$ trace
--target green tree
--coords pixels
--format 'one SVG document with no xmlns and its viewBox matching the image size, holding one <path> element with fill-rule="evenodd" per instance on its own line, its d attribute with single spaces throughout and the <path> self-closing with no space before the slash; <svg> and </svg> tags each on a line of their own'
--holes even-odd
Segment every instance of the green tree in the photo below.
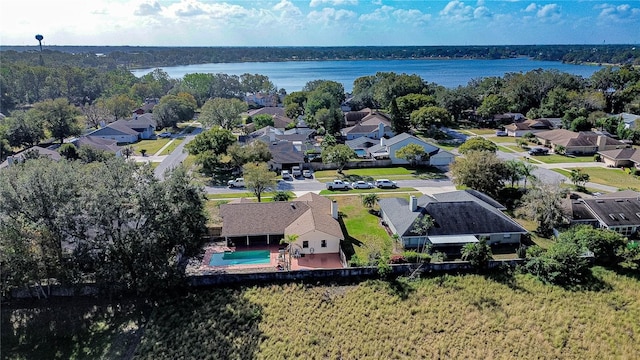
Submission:
<svg viewBox="0 0 640 360">
<path fill-rule="evenodd" d="M 276 191 L 273 196 L 272 199 L 274 201 L 280 201 L 285 202 L 290 200 L 291 198 L 291 196 L 289 192 L 285 191 Z"/>
<path fill-rule="evenodd" d="M 186 147 L 190 154 L 198 155 L 199 154 L 207 151 L 211 151 L 215 154 L 222 154 L 226 153 L 229 146 L 237 141 L 237 140 L 231 131 L 220 127 L 214 127 L 199 134 L 190 142 L 186 146 Z"/>
<path fill-rule="evenodd" d="M 307 82 L 302 90 L 302 91 L 310 93 L 313 92 L 319 92 L 329 94 L 334 100 L 337 105 L 341 104 L 345 99 L 345 95 L 344 86 L 340 83 L 335 81 L 325 80 L 316 80 Z"/>
<path fill-rule="evenodd" d="M 546 251 L 537 251 L 536 255 L 530 256 L 530 251 L 527 251 L 527 260 L 524 266 L 524 270 L 536 276 L 546 282 L 561 285 L 573 285 L 581 283 L 585 281 L 589 266 L 587 260 L 583 257 L 584 251 L 580 245 L 570 241 L 557 241 Z"/>
<path fill-rule="evenodd" d="M 484 151 L 494 153 L 496 152 L 498 148 L 496 144 L 491 141 L 479 136 L 475 136 L 468 139 L 457 149 L 462 154 L 466 154 L 473 151 Z"/>
<path fill-rule="evenodd" d="M 257 130 L 263 128 L 267 126 L 274 126 L 274 121 L 273 117 L 267 114 L 260 114 L 251 118 L 253 124 L 255 124 L 255 129 Z"/>
<path fill-rule="evenodd" d="M 176 127 L 179 122 L 189 121 L 193 118 L 197 105 L 195 98 L 190 94 L 182 92 L 177 95 L 166 95 L 161 98 L 159 104 L 154 107 L 153 116 L 159 127 Z"/>
<path fill-rule="evenodd" d="M 582 169 L 578 168 L 571 170 L 570 178 L 571 180 L 577 188 L 583 189 L 586 184 L 589 180 L 590 178 L 589 174 L 585 173 Z"/>
<path fill-rule="evenodd" d="M 491 94 L 484 98 L 481 104 L 477 109 L 477 113 L 484 118 L 491 118 L 495 115 L 504 113 L 508 111 L 508 101 L 503 97 L 499 95 Z"/>
<path fill-rule="evenodd" d="M 297 92 L 293 92 L 289 94 L 284 98 L 283 102 L 286 116 L 292 119 L 296 119 L 300 116 L 304 115 L 305 104 L 307 100 L 308 92 L 299 91 Z"/>
<path fill-rule="evenodd" d="M 54 100 L 49 100 L 33 105 L 36 112 L 35 116 L 44 121 L 46 127 L 50 132 L 53 138 L 60 140 L 60 144 L 64 143 L 64 137 L 78 135 L 82 132 L 75 116 L 79 115 L 79 111 L 64 98 L 59 98 Z"/>
<path fill-rule="evenodd" d="M 417 162 L 424 159 L 425 155 L 427 155 L 423 147 L 414 143 L 410 143 L 405 146 L 399 149 L 395 152 L 395 156 L 400 159 L 406 160 L 414 168 Z"/>
<path fill-rule="evenodd" d="M 498 158 L 495 154 L 487 151 L 471 151 L 466 153 L 464 157 L 458 157 L 451 165 L 451 169 L 454 179 L 453 181 L 458 185 L 463 185 L 476 190 L 486 193 L 491 196 L 497 196 L 498 192 L 504 186 L 503 182 L 507 177 L 507 170 L 503 161 Z"/>
<path fill-rule="evenodd" d="M 562 204 L 562 201 L 566 196 L 567 191 L 556 184 L 548 184 L 540 182 L 536 182 L 533 188 L 530 188 L 522 198 L 522 206 L 516 210 L 516 215 L 538 222 L 537 232 L 544 236 L 549 236 L 553 233 L 553 229 L 564 222 L 565 216 Z"/>
<path fill-rule="evenodd" d="M 61 145 L 57 152 L 61 153 L 59 154 L 68 160 L 75 160 L 79 157 L 77 148 L 72 144 L 71 143 L 67 143 L 62 145 Z"/>
<path fill-rule="evenodd" d="M 113 117 L 114 120 L 131 117 L 133 110 L 137 107 L 136 102 L 127 95 L 121 94 L 104 99 L 104 103 L 106 108 Z"/>
<path fill-rule="evenodd" d="M 277 184 L 277 173 L 270 171 L 265 163 L 256 164 L 250 163 L 243 166 L 243 171 L 245 184 L 247 188 L 256 195 L 258 202 L 261 202 L 261 196 L 263 192 L 268 191 L 268 189 L 274 188 Z"/>
<path fill-rule="evenodd" d="M 92 103 L 86 103 L 81 107 L 81 111 L 85 118 L 86 125 L 97 128 L 102 124 L 107 124 L 112 117 L 104 101 L 103 100 L 99 100 Z"/>
<path fill-rule="evenodd" d="M 488 268 L 489 261 L 493 259 L 492 254 L 491 247 L 487 243 L 486 237 L 481 237 L 477 243 L 468 243 L 463 246 L 462 251 L 462 261 L 469 261 L 471 265 L 475 268 L 480 270 Z"/>
<path fill-rule="evenodd" d="M 615 231 L 607 229 L 600 229 L 587 225 L 578 225 L 572 227 L 568 230 L 560 234 L 559 241 L 566 241 L 575 243 L 583 248 L 593 252 L 597 263 L 604 264 L 615 264 L 617 259 L 617 254 L 623 250 L 627 244 L 626 238 Z"/>
<path fill-rule="evenodd" d="M 349 146 L 342 144 L 338 144 L 340 145 L 331 146 L 324 148 L 322 152 L 322 159 L 323 163 L 328 164 L 336 164 L 338 167 L 338 171 L 340 174 L 350 159 L 357 157 L 355 153 Z"/>
<path fill-rule="evenodd" d="M 289 256 L 289 258 L 287 264 L 287 270 L 291 271 L 291 261 L 293 249 L 293 245 L 295 244 L 299 237 L 299 235 L 295 234 L 288 234 L 284 237 L 286 238 L 281 239 L 280 244 L 287 244 L 287 252 Z"/>
<path fill-rule="evenodd" d="M 233 129 L 236 125 L 240 124 L 241 120 L 240 114 L 247 111 L 247 104 L 239 99 L 214 98 L 206 102 L 202 108 L 199 118 L 199 120 L 204 126 L 208 127 L 219 126 L 225 129 L 229 130 Z"/>
<path fill-rule="evenodd" d="M 429 106 L 427 107 L 423 107 L 417 110 L 412 112 L 410 116 L 410 121 L 416 128 L 425 130 L 430 129 L 443 127 L 451 124 L 451 114 L 445 109 L 440 107 L 434 106 Z"/>
<path fill-rule="evenodd" d="M 4 120 L 5 132 L 4 136 L 10 145 L 16 147 L 30 147 L 35 145 L 45 138 L 43 120 L 41 116 L 38 116 L 38 112 L 34 110 L 28 111 L 14 111 L 11 116 Z"/>
<path fill-rule="evenodd" d="M 361 199 L 362 204 L 366 207 L 370 209 L 373 208 L 379 199 L 379 198 L 378 194 L 374 193 L 370 193 L 362 196 Z"/>
<path fill-rule="evenodd" d="M 404 132 L 408 132 L 410 130 L 410 126 L 409 115 L 405 116 L 399 109 L 395 97 L 391 102 L 389 112 L 389 116 L 390 114 L 392 128 L 395 133 L 400 134 Z"/>
</svg>

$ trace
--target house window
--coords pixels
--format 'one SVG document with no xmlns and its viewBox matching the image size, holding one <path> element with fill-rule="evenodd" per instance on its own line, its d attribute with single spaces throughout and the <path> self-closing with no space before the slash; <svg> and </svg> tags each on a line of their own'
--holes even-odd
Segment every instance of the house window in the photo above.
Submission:
<svg viewBox="0 0 640 360">
<path fill-rule="evenodd" d="M 322 248 L 326 248 L 327 246 L 327 241 L 325 240 L 321 240 L 321 246 Z"/>
<path fill-rule="evenodd" d="M 306 248 L 310 247 L 309 246 L 309 242 L 307 241 L 303 241 L 303 246 L 301 247 Z"/>
</svg>

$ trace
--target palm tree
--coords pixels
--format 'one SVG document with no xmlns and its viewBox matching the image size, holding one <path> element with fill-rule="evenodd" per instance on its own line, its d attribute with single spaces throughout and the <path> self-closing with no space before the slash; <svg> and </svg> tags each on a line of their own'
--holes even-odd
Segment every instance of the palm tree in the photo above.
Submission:
<svg viewBox="0 0 640 360">
<path fill-rule="evenodd" d="M 371 209 L 376 204 L 379 199 L 379 196 L 375 193 L 370 193 L 372 194 L 368 194 L 361 197 L 362 204 L 366 207 Z"/>
<path fill-rule="evenodd" d="M 281 239 L 280 244 L 287 244 L 287 251 L 289 255 L 289 260 L 287 263 L 287 270 L 290 271 L 291 269 L 291 257 L 292 247 L 299 237 L 299 235 L 295 234 L 290 234 L 285 236 L 285 238 Z"/>
<path fill-rule="evenodd" d="M 472 266 L 477 269 L 484 269 L 492 258 L 492 254 L 491 247 L 487 243 L 486 237 L 481 237 L 478 243 L 468 243 L 463 246 L 462 251 L 462 260 L 469 261 Z"/>
<path fill-rule="evenodd" d="M 524 187 L 526 190 L 527 186 L 527 180 L 530 179 L 535 180 L 536 178 L 534 174 L 533 176 L 533 171 L 535 170 L 535 166 L 532 165 L 528 163 L 522 163 L 520 170 L 522 175 L 524 179 Z"/>
</svg>

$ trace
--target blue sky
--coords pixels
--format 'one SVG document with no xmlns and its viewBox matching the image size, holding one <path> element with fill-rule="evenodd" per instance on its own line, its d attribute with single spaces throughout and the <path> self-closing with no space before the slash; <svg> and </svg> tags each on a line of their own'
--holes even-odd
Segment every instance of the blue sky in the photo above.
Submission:
<svg viewBox="0 0 640 360">
<path fill-rule="evenodd" d="M 0 45 L 37 45 L 34 35 L 39 33 L 44 35 L 44 45 L 130 45 L 153 46 L 292 46 L 411 45 L 493 45 L 516 44 L 640 44 L 640 0 L 606 1 L 575 0 L 535 1 L 507 0 L 446 1 L 434 0 L 272 0 L 231 0 L 225 1 L 201 0 L 0 0 Z"/>
</svg>

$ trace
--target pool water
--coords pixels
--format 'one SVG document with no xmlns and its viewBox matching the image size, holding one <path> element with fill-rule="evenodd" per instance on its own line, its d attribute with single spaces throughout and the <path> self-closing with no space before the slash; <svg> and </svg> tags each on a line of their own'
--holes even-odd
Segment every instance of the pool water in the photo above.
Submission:
<svg viewBox="0 0 640 360">
<path fill-rule="evenodd" d="M 270 250 L 244 250 L 246 251 L 225 252 L 212 254 L 209 264 L 211 266 L 245 265 L 266 264 L 270 263 Z"/>
<path fill-rule="evenodd" d="M 362 149 L 355 149 L 354 151 L 358 157 L 365 158 L 367 154 L 366 150 Z"/>
</svg>

